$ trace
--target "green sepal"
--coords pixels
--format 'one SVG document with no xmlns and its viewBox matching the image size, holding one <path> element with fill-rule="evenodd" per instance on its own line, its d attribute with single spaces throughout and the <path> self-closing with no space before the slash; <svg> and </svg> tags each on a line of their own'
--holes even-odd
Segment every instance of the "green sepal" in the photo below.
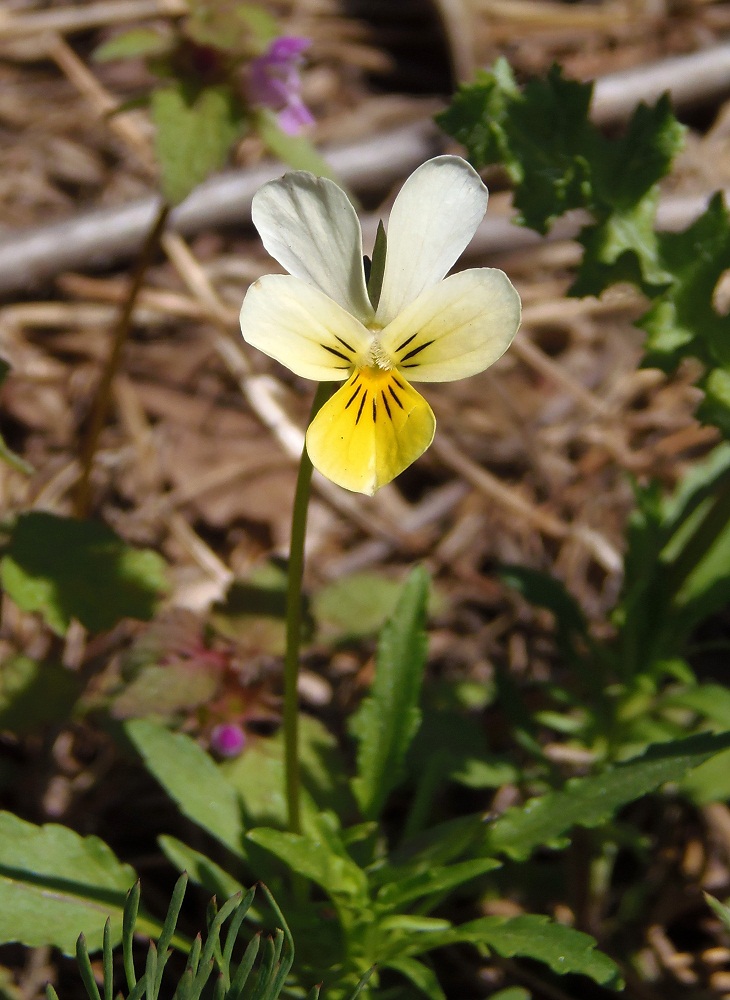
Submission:
<svg viewBox="0 0 730 1000">
<path fill-rule="evenodd" d="M 379 220 L 374 244 L 369 278 L 367 285 L 367 290 L 373 310 L 377 310 L 381 293 L 386 261 L 387 245 L 387 236 L 382 220 Z"/>
</svg>

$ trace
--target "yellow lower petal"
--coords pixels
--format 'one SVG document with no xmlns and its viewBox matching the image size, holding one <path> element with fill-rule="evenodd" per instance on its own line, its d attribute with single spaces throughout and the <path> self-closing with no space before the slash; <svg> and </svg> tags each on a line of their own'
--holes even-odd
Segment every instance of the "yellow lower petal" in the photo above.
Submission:
<svg viewBox="0 0 730 1000">
<path fill-rule="evenodd" d="M 392 480 L 418 458 L 432 442 L 435 428 L 435 418 L 427 402 L 399 373 L 372 368 L 358 369 L 321 409 L 308 429 L 306 440 L 309 456 L 315 468 L 330 480 L 349 490 L 371 495 Z"/>
</svg>

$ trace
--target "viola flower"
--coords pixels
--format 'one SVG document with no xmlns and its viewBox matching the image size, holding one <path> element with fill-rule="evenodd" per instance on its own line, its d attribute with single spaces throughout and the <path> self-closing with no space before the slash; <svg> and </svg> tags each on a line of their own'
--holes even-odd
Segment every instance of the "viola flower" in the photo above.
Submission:
<svg viewBox="0 0 730 1000">
<path fill-rule="evenodd" d="M 249 66 L 247 85 L 247 97 L 252 104 L 268 108 L 277 112 L 277 121 L 282 130 L 290 135 L 297 135 L 306 127 L 314 123 L 314 118 L 302 100 L 300 69 L 303 62 L 303 53 L 311 44 L 309 39 L 295 36 L 283 36 L 273 40 L 267 52 L 253 60 Z"/>
<path fill-rule="evenodd" d="M 267 275 L 254 282 L 244 300 L 240 318 L 244 339 L 306 379 L 345 382 L 319 411 L 306 433 L 307 451 L 316 470 L 346 489 L 372 495 L 416 460 L 431 444 L 436 422 L 429 404 L 410 383 L 455 380 L 481 372 L 503 355 L 519 328 L 521 306 L 518 294 L 503 271 L 490 268 L 472 269 L 444 277 L 472 239 L 487 207 L 488 191 L 472 167 L 457 156 L 440 156 L 423 164 L 409 177 L 395 201 L 390 217 L 382 287 L 374 305 L 369 297 L 362 257 L 362 235 L 356 212 L 343 191 L 331 181 L 296 171 L 263 186 L 253 198 L 252 216 L 266 249 L 290 274 Z"/>
</svg>

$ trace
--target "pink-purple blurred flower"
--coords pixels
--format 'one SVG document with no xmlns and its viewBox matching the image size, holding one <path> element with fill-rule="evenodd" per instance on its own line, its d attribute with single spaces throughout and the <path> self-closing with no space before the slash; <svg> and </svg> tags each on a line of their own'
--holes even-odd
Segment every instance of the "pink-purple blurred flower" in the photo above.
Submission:
<svg viewBox="0 0 730 1000">
<path fill-rule="evenodd" d="M 276 112 L 279 126 L 289 135 L 297 135 L 306 127 L 314 122 L 313 116 L 302 100 L 300 69 L 303 63 L 303 53 L 311 44 L 309 39 L 296 36 L 282 36 L 273 41 L 266 52 L 250 62 L 247 86 L 247 97 L 252 104 L 268 108 Z"/>
<path fill-rule="evenodd" d="M 244 731 L 239 725 L 231 723 L 224 723 L 215 726 L 211 733 L 210 740 L 211 749 L 219 756 L 225 758 L 237 757 L 244 749 L 246 742 L 246 737 Z"/>
</svg>

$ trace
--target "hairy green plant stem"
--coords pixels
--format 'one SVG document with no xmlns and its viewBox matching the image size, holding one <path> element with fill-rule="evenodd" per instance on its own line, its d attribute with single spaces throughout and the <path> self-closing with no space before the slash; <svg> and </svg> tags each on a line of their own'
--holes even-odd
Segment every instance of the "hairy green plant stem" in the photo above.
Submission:
<svg viewBox="0 0 730 1000">
<path fill-rule="evenodd" d="M 307 518 L 313 467 L 305 445 L 302 452 L 296 486 L 293 509 L 288 570 L 286 629 L 286 646 L 284 666 L 284 698 L 283 721 L 285 752 L 285 782 L 289 830 L 294 833 L 301 833 L 300 790 L 301 786 L 298 738 L 299 727 L 297 685 L 299 672 L 299 656 L 302 626 L 302 585 Z M 332 386 L 327 383 L 320 383 L 314 398 L 309 420 L 309 424 L 331 394 Z"/>
<path fill-rule="evenodd" d="M 113 382 L 119 367 L 122 351 L 131 327 L 132 315 L 147 272 L 158 250 L 171 207 L 167 202 L 163 202 L 144 241 L 133 272 L 131 284 L 114 329 L 111 350 L 104 367 L 92 404 L 88 423 L 80 448 L 81 474 L 75 491 L 74 506 L 76 517 L 87 518 L 91 505 L 91 473 L 100 435 L 109 412 Z"/>
</svg>

